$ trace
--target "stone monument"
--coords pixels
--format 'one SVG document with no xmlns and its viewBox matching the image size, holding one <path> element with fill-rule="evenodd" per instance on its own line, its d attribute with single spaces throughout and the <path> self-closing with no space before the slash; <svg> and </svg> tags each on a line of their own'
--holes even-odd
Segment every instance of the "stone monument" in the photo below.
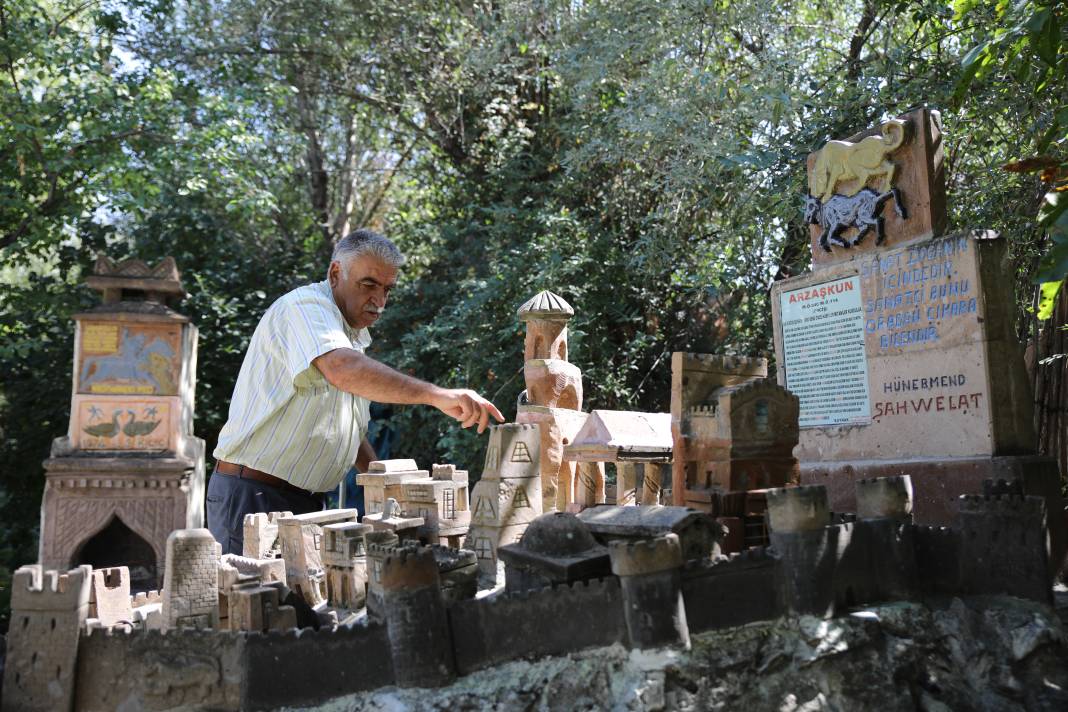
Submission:
<svg viewBox="0 0 1068 712">
<path fill-rule="evenodd" d="M 39 560 L 46 568 L 63 569 L 89 563 L 95 568 L 128 565 L 134 591 L 157 589 L 168 536 L 174 530 L 203 526 L 204 470 L 204 442 L 192 434 L 196 361 L 197 329 L 188 318 L 174 311 L 169 304 L 185 295 L 174 260 L 168 257 L 153 268 L 134 258 L 117 263 L 100 256 L 85 284 L 103 294 L 102 304 L 76 316 L 71 415 L 68 433 L 54 440 L 50 459 L 45 460 L 46 480 L 42 508 Z"/>
<path fill-rule="evenodd" d="M 541 436 L 540 472 L 544 511 L 563 511 L 576 500 L 576 462 L 564 460 L 564 447 L 570 443 L 585 421 L 587 415 L 581 411 L 583 388 L 581 371 L 568 361 L 567 323 L 574 314 L 573 308 L 561 297 L 549 291 L 541 291 L 518 308 L 518 318 L 527 325 L 524 349 L 524 376 L 526 389 L 518 407 L 517 422 L 538 424 Z M 587 475 L 595 482 L 591 490 L 596 491 L 598 481 L 603 494 L 604 473 L 602 468 L 586 468 Z"/>
<path fill-rule="evenodd" d="M 1065 543 L 1057 461 L 1037 456 L 1030 392 L 1015 328 L 1015 303 L 1005 241 L 987 230 L 942 235 L 946 221 L 940 117 L 937 112 L 921 108 L 840 143 L 833 141 L 809 157 L 809 186 L 805 214 L 812 227 L 813 271 L 775 284 L 771 293 L 779 382 L 800 398 L 799 460 L 802 483 L 826 485 L 833 511 L 853 510 L 855 480 L 909 474 L 915 491 L 914 515 L 920 524 L 949 524 L 955 521 L 957 496 L 980 491 L 985 479 L 1021 480 L 1026 493 L 1046 497 L 1054 562 L 1062 559 Z"/>
</svg>

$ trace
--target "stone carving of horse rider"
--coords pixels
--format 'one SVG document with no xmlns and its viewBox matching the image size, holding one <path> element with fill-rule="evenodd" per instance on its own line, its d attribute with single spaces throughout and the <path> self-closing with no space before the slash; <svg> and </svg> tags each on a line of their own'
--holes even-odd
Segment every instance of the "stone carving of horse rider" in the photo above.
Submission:
<svg viewBox="0 0 1068 712">
<path fill-rule="evenodd" d="M 874 228 L 876 235 L 876 245 L 881 244 L 884 239 L 884 219 L 880 216 L 886 201 L 893 197 L 896 214 L 903 219 L 907 217 L 897 189 L 893 188 L 881 194 L 870 188 L 865 187 L 854 195 L 850 196 L 835 194 L 824 204 L 818 196 L 806 195 L 804 218 L 806 224 L 815 224 L 821 227 L 822 231 L 819 237 L 819 244 L 827 252 L 831 251 L 831 243 L 847 248 L 859 244 L 866 234 Z M 851 241 L 841 237 L 841 233 L 850 228 L 855 228 L 859 231 Z"/>
</svg>

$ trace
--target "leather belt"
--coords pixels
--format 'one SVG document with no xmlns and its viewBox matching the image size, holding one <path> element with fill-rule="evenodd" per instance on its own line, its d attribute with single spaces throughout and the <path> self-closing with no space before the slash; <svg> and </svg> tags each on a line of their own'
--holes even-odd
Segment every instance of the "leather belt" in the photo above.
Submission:
<svg viewBox="0 0 1068 712">
<path fill-rule="evenodd" d="M 269 474 L 265 472 L 241 465 L 220 460 L 216 462 L 215 472 L 221 475 L 256 481 L 284 491 L 288 491 L 314 497 L 321 497 L 320 493 L 312 492 L 296 486 L 287 481 Z"/>
</svg>

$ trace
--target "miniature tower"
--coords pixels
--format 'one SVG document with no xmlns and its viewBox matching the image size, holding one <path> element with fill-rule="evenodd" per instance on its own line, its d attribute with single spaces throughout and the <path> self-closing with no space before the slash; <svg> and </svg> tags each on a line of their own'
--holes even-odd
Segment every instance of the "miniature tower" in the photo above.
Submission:
<svg viewBox="0 0 1068 712">
<path fill-rule="evenodd" d="M 516 424 L 490 426 L 490 436 L 483 475 L 472 491 L 472 524 L 464 546 L 477 554 L 481 571 L 490 576 L 496 575 L 498 546 L 518 542 L 529 523 L 542 513 L 541 478 L 539 471 L 539 456 L 542 440 L 536 424 Z"/>
<path fill-rule="evenodd" d="M 829 511 L 826 487 L 819 485 L 767 490 L 767 510 L 771 532 L 771 545 L 781 558 L 782 594 L 789 607 L 796 613 L 824 616 L 830 614 L 834 607 L 833 579 L 836 561 L 835 543 L 830 542 Z"/>
<path fill-rule="evenodd" d="M 131 623 L 134 618 L 131 604 L 129 571 L 127 567 L 116 567 L 107 569 L 93 570 L 88 617 L 97 619 L 102 627 L 109 627 L 122 623 Z"/>
<path fill-rule="evenodd" d="M 140 260 L 126 260 L 116 264 L 101 256 L 85 284 L 103 294 L 103 304 L 75 316 L 75 343 L 71 416 L 67 435 L 54 439 L 50 458 L 45 461 L 46 483 L 43 497 L 39 559 L 46 568 L 64 568 L 84 562 L 98 568 L 129 564 L 134 590 L 157 589 L 168 534 L 173 530 L 203 526 L 204 442 L 192 434 L 197 330 L 188 318 L 172 310 L 168 304 L 185 296 L 174 260 L 168 257 L 152 269 Z"/>
<path fill-rule="evenodd" d="M 915 533 L 912 525 L 912 484 L 909 475 L 857 480 L 856 486 L 857 521 L 854 525 L 851 540 L 851 548 L 854 561 L 850 562 L 848 553 L 843 557 L 845 569 L 864 572 L 858 581 L 849 581 L 854 598 L 867 601 L 908 599 L 914 597 L 916 586 L 916 550 Z M 836 578 L 841 579 L 850 578 L 844 574 Z"/>
<path fill-rule="evenodd" d="M 217 628 L 219 620 L 218 569 L 221 547 L 212 536 L 209 530 L 201 528 L 173 531 L 167 539 L 166 568 L 162 598 L 163 625 L 165 629 L 184 628 L 211 629 Z"/>
<path fill-rule="evenodd" d="M 20 567 L 13 575 L 11 586 L 11 622 L 8 634 L 3 693 L 4 709 L 48 712 L 73 709 L 76 666 L 79 637 L 89 608 L 91 567 L 85 565 L 62 575 L 55 571 L 43 570 L 40 564 Z"/>
<path fill-rule="evenodd" d="M 544 511 L 565 510 L 575 499 L 576 463 L 563 461 L 563 447 L 571 442 L 585 420 L 585 414 L 581 412 L 583 388 L 581 371 L 567 360 L 567 323 L 574 314 L 572 307 L 558 295 L 543 290 L 519 307 L 518 318 L 527 325 L 524 349 L 524 371 L 526 403 L 520 402 L 516 422 L 539 424 L 541 443 L 540 470 Z M 598 477 L 603 491 L 603 466 L 589 473 L 591 497 L 596 495 Z"/>
<path fill-rule="evenodd" d="M 431 548 L 409 546 L 376 552 L 382 562 L 381 581 L 384 611 L 396 684 L 400 686 L 438 686 L 448 683 L 456 677 L 451 637 L 440 585 L 438 566 Z"/>
<path fill-rule="evenodd" d="M 612 570 L 620 579 L 623 596 L 624 612 L 630 646 L 634 648 L 646 648 L 679 643 L 689 649 L 689 635 L 681 587 L 681 570 L 683 559 L 679 538 L 675 533 L 669 533 L 662 537 L 631 542 L 625 541 L 612 541 L 609 546 Z"/>
<path fill-rule="evenodd" d="M 1000 495 L 962 495 L 958 501 L 961 536 L 961 583 L 964 590 L 972 594 L 1005 593 L 1046 603 L 1052 603 L 1052 582 L 1048 562 L 1050 548 L 1045 500 L 1041 497 L 1004 494 Z"/>
</svg>

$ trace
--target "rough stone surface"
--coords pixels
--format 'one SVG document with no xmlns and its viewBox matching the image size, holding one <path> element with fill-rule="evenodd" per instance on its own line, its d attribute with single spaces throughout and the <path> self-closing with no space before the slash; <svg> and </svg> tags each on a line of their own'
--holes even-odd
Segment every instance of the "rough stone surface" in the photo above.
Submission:
<svg viewBox="0 0 1068 712">
<path fill-rule="evenodd" d="M 692 652 L 667 649 L 627 652 L 619 645 L 535 661 L 517 661 L 469 674 L 451 685 L 433 690 L 386 688 L 336 699 L 313 709 L 325 712 L 359 710 L 505 710 L 517 709 L 716 710 L 1054 710 L 1068 707 L 1068 653 L 1063 624 L 1047 607 L 1011 597 L 951 599 L 936 605 L 897 603 L 859 609 L 850 616 L 829 620 L 798 616 L 692 636 Z"/>
</svg>

